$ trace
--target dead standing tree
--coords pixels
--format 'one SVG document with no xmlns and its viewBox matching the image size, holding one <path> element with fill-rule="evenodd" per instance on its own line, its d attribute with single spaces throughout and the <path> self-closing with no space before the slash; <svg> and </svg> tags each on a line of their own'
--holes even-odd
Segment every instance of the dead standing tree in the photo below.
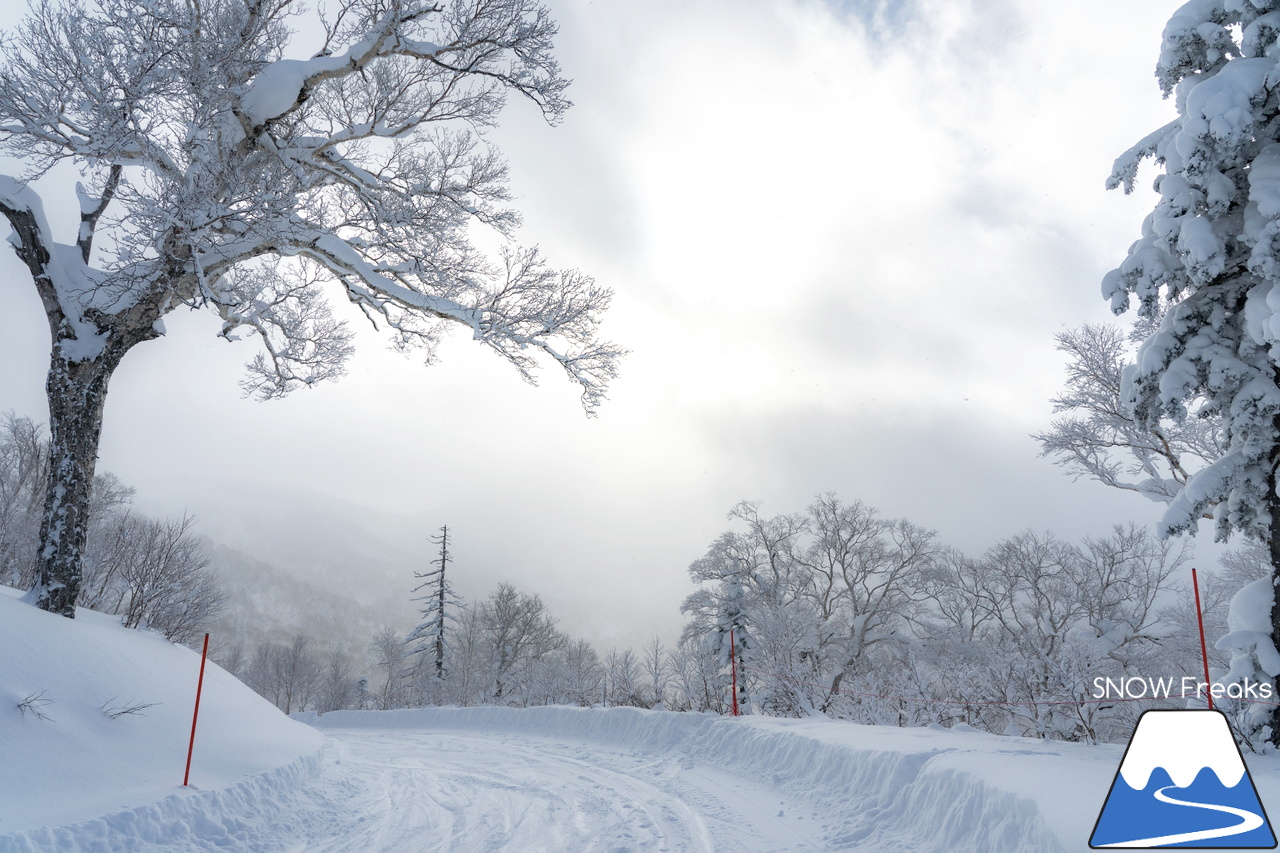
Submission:
<svg viewBox="0 0 1280 853">
<path fill-rule="evenodd" d="M 477 222 L 510 239 L 518 217 L 509 207 L 505 163 L 483 140 L 511 91 L 530 99 L 553 124 L 569 105 L 551 44 L 556 27 L 545 9 L 528 0 L 341 0 L 325 25 L 326 36 L 308 60 L 282 58 L 292 36 L 285 19 L 306 9 L 299 0 L 36 0 L 27 16 L 0 48 L 0 151 L 27 166 L 20 177 L 0 176 L 0 210 L 14 229 L 10 242 L 32 277 L 48 318 L 53 343 L 47 383 L 51 445 L 35 600 L 43 608 L 72 618 L 79 588 L 89 499 L 108 383 L 127 351 L 164 333 L 163 316 L 181 306 L 217 311 L 224 338 L 257 333 L 265 350 L 250 362 L 246 391 L 268 399 L 340 374 L 351 350 L 348 326 L 331 315 L 323 287 L 346 296 L 402 350 L 422 348 L 429 362 L 445 327 L 463 326 L 531 381 L 539 352 L 580 384 L 588 413 L 601 402 L 622 350 L 597 338 L 597 324 L 612 295 L 578 272 L 549 270 L 536 249 L 509 246 L 494 261 L 474 248 L 467 231 Z M 34 181 L 65 160 L 82 171 L 75 245 L 57 244 Z"/>
<path fill-rule="evenodd" d="M 447 567 L 453 557 L 449 549 L 449 527 L 443 525 L 439 536 L 430 537 L 431 542 L 439 546 L 438 557 L 430 563 L 437 569 L 424 573 L 415 572 L 415 578 L 421 581 L 413 592 L 425 591 L 414 601 L 422 601 L 421 622 L 405 641 L 413 647 L 408 654 L 419 655 L 418 669 L 426 668 L 425 660 L 428 654 L 432 655 L 434 677 L 438 685 L 446 677 L 446 649 L 453 641 L 446 642 L 446 621 L 454 621 L 454 617 L 448 614 L 451 608 L 455 610 L 461 606 L 447 577 Z"/>
</svg>

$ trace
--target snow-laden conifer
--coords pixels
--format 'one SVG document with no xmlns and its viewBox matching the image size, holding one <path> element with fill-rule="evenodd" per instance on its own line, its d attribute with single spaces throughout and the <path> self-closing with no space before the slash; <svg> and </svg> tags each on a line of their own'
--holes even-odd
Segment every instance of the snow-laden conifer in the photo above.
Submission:
<svg viewBox="0 0 1280 853">
<path fill-rule="evenodd" d="M 1140 317 L 1165 313 L 1124 376 L 1123 397 L 1141 423 L 1155 426 L 1163 416 L 1179 421 L 1200 401 L 1198 413 L 1222 418 L 1226 431 L 1226 451 L 1185 483 L 1167 509 L 1160 527 L 1165 535 L 1194 530 L 1198 518 L 1211 506 L 1220 539 L 1238 531 L 1269 543 L 1273 568 L 1280 565 L 1280 498 L 1276 491 L 1280 447 L 1280 209 L 1280 3 L 1275 0 L 1193 0 L 1176 11 L 1165 27 L 1156 74 L 1163 93 L 1174 98 L 1179 117 L 1145 137 L 1118 159 L 1107 186 L 1133 190 L 1140 162 L 1152 157 L 1160 170 L 1154 185 L 1160 197 L 1122 265 L 1104 278 L 1103 293 L 1118 314 L 1130 308 L 1135 296 Z M 1270 738 L 1280 743 L 1279 717 L 1272 716 Z M 1280 612 L 1272 608 L 1272 627 L 1280 623 Z"/>
</svg>

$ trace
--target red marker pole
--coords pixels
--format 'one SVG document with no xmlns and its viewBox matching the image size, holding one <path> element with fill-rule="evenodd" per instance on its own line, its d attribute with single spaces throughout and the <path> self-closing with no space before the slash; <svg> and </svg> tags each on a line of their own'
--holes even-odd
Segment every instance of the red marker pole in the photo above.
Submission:
<svg viewBox="0 0 1280 853">
<path fill-rule="evenodd" d="M 733 691 L 732 696 L 732 716 L 739 716 L 739 710 L 737 692 L 737 665 L 736 646 L 734 640 L 734 633 L 732 629 L 730 632 L 731 648 L 731 664 Z"/>
<path fill-rule="evenodd" d="M 204 639 L 193 718 L 191 733 L 183 785 L 185 787 L 189 785 L 189 779 L 193 748 L 204 674 L 209 642 L 209 634 L 205 633 Z"/>
<path fill-rule="evenodd" d="M 1208 709 L 1213 710 L 1212 684 L 1210 679 L 1207 655 L 1207 647 L 1205 639 L 1203 622 L 1201 610 L 1201 604 L 1196 569 L 1192 567 L 1192 574 L 1196 611 L 1205 677 L 1207 696 Z"/>
</svg>

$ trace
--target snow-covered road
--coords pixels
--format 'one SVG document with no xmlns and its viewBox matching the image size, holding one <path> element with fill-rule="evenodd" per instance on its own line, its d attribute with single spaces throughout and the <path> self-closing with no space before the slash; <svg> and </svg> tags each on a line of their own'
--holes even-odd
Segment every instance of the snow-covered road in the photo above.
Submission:
<svg viewBox="0 0 1280 853">
<path fill-rule="evenodd" d="M 190 737 L 190 705 L 200 658 L 152 633 L 123 629 L 115 618 L 81 610 L 75 620 L 60 619 L 16 601 L 18 590 L 0 590 L 0 713 L 0 802 L 0 853 L 275 853 L 401 851 L 676 851 L 901 853 L 1083 853 L 1126 750 L 1120 745 L 1091 746 L 985 734 L 963 725 L 948 729 L 858 725 L 826 719 L 733 718 L 630 708 L 482 707 L 304 713 L 291 720 L 214 664 L 206 674 L 190 787 L 178 783 Z M 1280 802 L 1280 755 L 1267 754 L 1246 759 L 1262 804 Z M 104 714 L 113 697 L 147 701 L 147 714 Z M 45 696 L 51 713 L 43 718 L 20 710 L 24 697 Z"/>
<path fill-rule="evenodd" d="M 379 853 L 506 851 L 559 853 L 637 851 L 914 853 L 1068 853 L 1084 849 L 1123 752 L 1119 746 L 1090 747 L 951 730 L 862 726 L 821 719 L 732 718 L 634 709 L 472 707 L 302 714 L 313 750 L 286 765 L 221 786 L 160 790 L 154 801 L 90 819 L 0 833 L 0 853 Z M 1263 774 L 1260 794 L 1269 798 L 1272 774 Z"/>
<path fill-rule="evenodd" d="M 453 851 L 708 851 L 726 848 L 759 852 L 828 850 L 823 827 L 798 803 L 770 788 L 688 760 L 518 733 L 464 733 L 426 729 L 388 730 L 354 728 L 328 729 L 325 768 L 314 789 L 315 818 L 306 823 L 314 836 L 301 840 L 291 851 L 314 853 Z"/>
<path fill-rule="evenodd" d="M 1103 793 L 1118 754 L 1099 763 L 1092 754 L 1062 755 L 1055 746 L 984 735 L 855 726 L 818 721 L 718 717 L 625 709 L 536 708 L 523 710 L 487 707 L 300 715 L 327 736 L 322 771 L 291 796 L 280 823 L 254 839 L 256 849 L 301 853 L 457 851 L 750 851 L 754 853 L 828 851 L 972 853 L 1061 853 L 1077 847 L 1046 825 L 1036 800 L 1052 800 L 1069 834 L 1084 846 Z M 1068 809 L 1063 784 L 1087 791 L 1083 810 Z M 1053 762 L 1055 779 L 1043 780 L 1044 760 Z"/>
</svg>

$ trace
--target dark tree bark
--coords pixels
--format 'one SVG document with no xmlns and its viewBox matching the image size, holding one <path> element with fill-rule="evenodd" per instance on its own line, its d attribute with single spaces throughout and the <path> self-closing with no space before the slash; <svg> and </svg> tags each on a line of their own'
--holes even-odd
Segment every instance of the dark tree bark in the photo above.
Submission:
<svg viewBox="0 0 1280 853">
<path fill-rule="evenodd" d="M 82 565 L 88 521 L 88 512 L 102 422 L 103 405 L 112 368 L 100 361 L 73 362 L 59 356 L 55 347 L 46 384 L 50 411 L 51 452 L 40 538 L 44 546 L 38 556 L 36 604 L 43 609 L 73 618 L 82 578 Z"/>
<path fill-rule="evenodd" d="M 140 342 L 158 337 L 155 325 L 162 312 L 154 301 L 140 300 L 134 308 L 109 317 L 90 310 L 81 311 L 76 323 L 66 312 L 75 308 L 65 304 L 68 296 L 55 286 L 50 268 L 52 255 L 37 210 L 0 204 L 0 211 L 9 221 L 18 239 L 14 251 L 31 272 L 44 307 L 51 331 L 51 354 L 46 386 L 49 407 L 50 449 L 34 593 L 35 603 L 43 609 L 73 618 L 81 581 L 91 493 L 108 384 L 125 353 Z M 85 257 L 91 249 L 90 240 L 83 235 L 78 246 Z M 86 213 L 83 220 L 91 227 L 101 208 Z M 80 339 L 92 330 L 102 337 L 102 343 Z M 114 171 L 103 206 L 113 190 L 118 172 Z"/>
<path fill-rule="evenodd" d="M 43 609 L 72 618 L 82 579 L 82 565 L 89 519 L 89 506 L 109 380 L 126 352 L 136 343 L 159 336 L 151 329 L 126 335 L 108 334 L 108 344 L 97 359 L 74 360 L 63 355 L 62 340 L 55 340 L 46 387 L 50 413 L 50 453 L 40 540 L 44 544 L 37 557 L 36 604 Z"/>
<path fill-rule="evenodd" d="M 448 541 L 447 525 L 442 527 L 442 533 L 440 539 L 440 567 L 439 586 L 437 592 L 437 629 L 435 641 L 435 657 L 436 679 L 444 679 L 444 627 L 446 600 L 446 567 L 450 557 L 447 547 Z"/>
</svg>

